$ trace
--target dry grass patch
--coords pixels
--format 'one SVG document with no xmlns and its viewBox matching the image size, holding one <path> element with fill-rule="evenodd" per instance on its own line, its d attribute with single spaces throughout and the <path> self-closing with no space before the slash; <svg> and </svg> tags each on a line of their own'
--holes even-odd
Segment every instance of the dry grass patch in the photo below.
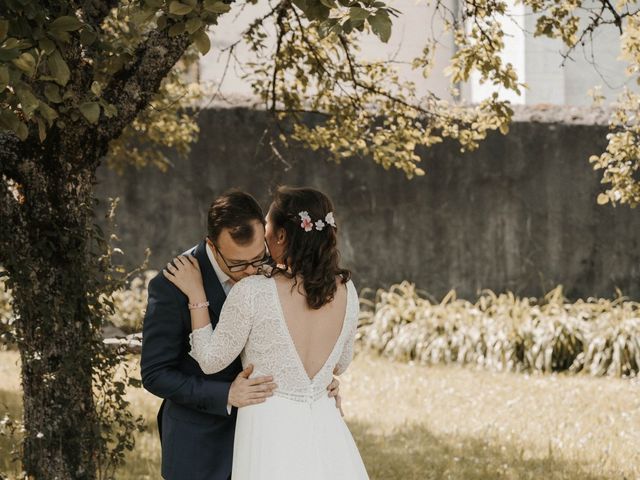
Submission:
<svg viewBox="0 0 640 480">
<path fill-rule="evenodd" d="M 396 363 L 360 355 L 342 378 L 347 420 L 359 446 L 372 480 L 479 479 L 640 479 L 640 385 L 639 381 L 583 376 L 509 374 L 455 367 L 429 367 Z M 130 455 L 127 467 L 118 473 L 118 480 L 159 479 L 159 445 L 155 420 L 159 400 L 141 389 L 128 392 L 134 412 L 143 414 L 149 423 L 149 431 L 138 435 L 136 450 Z M 14 352 L 0 352 L 0 405 L 5 404 L 13 414 L 19 413 L 20 404 L 18 355 Z M 0 437 L 0 471 L 7 469 L 9 459 L 6 439 Z"/>
</svg>

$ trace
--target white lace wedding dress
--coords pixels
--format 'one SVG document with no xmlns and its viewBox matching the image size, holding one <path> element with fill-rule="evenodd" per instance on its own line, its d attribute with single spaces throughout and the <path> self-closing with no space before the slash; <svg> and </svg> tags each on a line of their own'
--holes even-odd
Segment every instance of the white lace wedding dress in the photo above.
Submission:
<svg viewBox="0 0 640 480">
<path fill-rule="evenodd" d="M 278 386 L 273 395 L 261 404 L 240 408 L 238 412 L 234 446 L 232 480 L 352 480 L 369 479 L 355 443 L 333 399 L 328 397 L 327 387 L 332 380 L 335 367 L 337 374 L 343 373 L 351 361 L 359 311 L 358 295 L 352 282 L 347 282 L 347 299 L 346 312 L 341 332 L 328 358 L 317 374 L 310 379 L 297 352 L 285 320 L 275 280 L 259 275 L 245 278 L 233 287 L 225 303 L 214 331 L 210 325 L 196 330 L 190 335 L 191 353 L 206 374 L 222 370 L 240 354 L 243 365 L 254 364 L 253 377 L 272 375 Z"/>
</svg>

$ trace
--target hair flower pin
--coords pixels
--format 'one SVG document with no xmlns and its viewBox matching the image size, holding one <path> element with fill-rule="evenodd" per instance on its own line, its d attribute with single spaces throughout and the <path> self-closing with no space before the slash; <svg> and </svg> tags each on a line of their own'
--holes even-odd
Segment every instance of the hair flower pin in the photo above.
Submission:
<svg viewBox="0 0 640 480">
<path fill-rule="evenodd" d="M 330 225 L 335 228 L 336 228 L 336 225 L 333 212 L 329 212 L 326 216 L 325 219 L 326 223 Z"/>
<path fill-rule="evenodd" d="M 302 219 L 301 226 L 306 232 L 312 231 L 313 229 L 313 223 L 307 211 L 302 211 L 298 213 L 301 219 Z"/>
<path fill-rule="evenodd" d="M 322 231 L 328 224 L 336 229 L 336 225 L 334 217 L 333 212 L 330 212 L 325 216 L 324 221 L 321 218 L 314 223 L 311 218 L 307 211 L 301 211 L 298 215 L 302 221 L 300 225 L 306 232 L 310 232 L 314 229 L 314 225 L 317 231 Z"/>
</svg>

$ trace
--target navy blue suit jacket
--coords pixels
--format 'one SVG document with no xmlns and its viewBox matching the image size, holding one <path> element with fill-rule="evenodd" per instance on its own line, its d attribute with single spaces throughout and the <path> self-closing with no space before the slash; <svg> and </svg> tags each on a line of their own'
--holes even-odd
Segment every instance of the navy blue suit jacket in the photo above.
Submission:
<svg viewBox="0 0 640 480">
<path fill-rule="evenodd" d="M 146 390 L 164 399 L 158 414 L 158 425 L 161 439 L 162 455 L 162 476 L 167 480 L 228 480 L 231 474 L 234 435 L 237 411 L 234 407 L 229 415 L 227 409 L 228 395 L 231 383 L 242 369 L 239 357 L 223 371 L 210 375 L 204 374 L 197 363 L 188 353 L 190 349 L 188 336 L 191 331 L 191 323 L 187 297 L 160 273 L 150 283 L 148 288 L 149 298 L 144 320 L 141 365 L 142 382 Z M 206 253 L 206 242 L 202 241 L 192 252 L 199 262 L 207 296 L 212 326 L 216 325 L 226 296 Z"/>
</svg>

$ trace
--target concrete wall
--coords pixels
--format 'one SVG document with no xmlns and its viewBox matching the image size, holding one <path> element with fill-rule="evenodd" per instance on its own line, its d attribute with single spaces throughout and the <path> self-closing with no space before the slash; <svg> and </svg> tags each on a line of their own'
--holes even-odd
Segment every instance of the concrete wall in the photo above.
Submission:
<svg viewBox="0 0 640 480">
<path fill-rule="evenodd" d="M 285 153 L 288 165 L 275 158 L 259 142 L 265 127 L 266 114 L 249 109 L 204 110 L 199 118 L 203 132 L 188 161 L 176 159 L 174 169 L 164 174 L 151 168 L 141 171 L 130 170 L 123 178 L 103 168 L 99 173 L 99 197 L 118 196 L 122 199 L 118 215 L 119 231 L 129 264 L 139 261 L 146 246 L 153 248 L 152 266 L 159 269 L 174 255 L 197 243 L 205 234 L 206 213 L 211 200 L 230 186 L 251 191 L 267 208 L 270 190 L 278 184 L 313 185 L 331 196 L 336 206 L 336 215 L 341 231 L 341 250 L 345 264 L 354 270 L 358 287 L 380 287 L 407 279 L 438 297 L 455 287 L 461 297 L 474 298 L 478 289 L 511 290 L 520 294 L 539 295 L 561 282 L 571 297 L 596 295 L 611 296 L 616 285 L 633 298 L 640 298 L 640 210 L 596 206 L 595 198 L 599 188 L 599 178 L 586 159 L 604 148 L 606 127 L 555 123 L 516 122 L 508 136 L 493 135 L 475 152 L 463 155 L 446 143 L 422 153 L 427 176 L 409 181 L 397 171 L 386 171 L 369 161 L 353 159 L 338 165 L 326 162 L 320 154 L 298 150 Z"/>
</svg>

